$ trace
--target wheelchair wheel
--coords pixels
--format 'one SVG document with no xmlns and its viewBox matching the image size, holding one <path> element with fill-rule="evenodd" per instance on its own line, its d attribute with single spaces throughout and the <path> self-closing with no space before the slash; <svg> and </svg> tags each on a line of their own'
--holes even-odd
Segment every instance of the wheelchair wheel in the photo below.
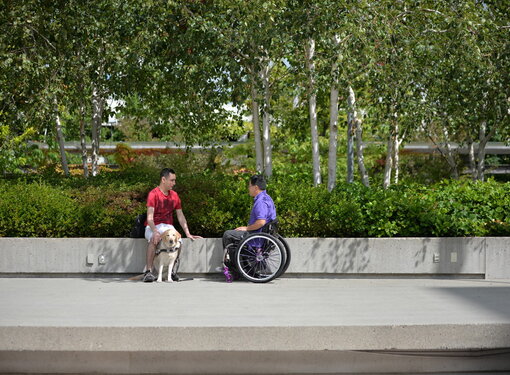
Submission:
<svg viewBox="0 0 510 375">
<path fill-rule="evenodd" d="M 235 263 L 239 273 L 248 280 L 255 283 L 264 283 L 272 280 L 280 275 L 286 263 L 287 253 L 285 246 L 277 238 L 265 233 L 256 233 L 248 236 L 240 242 L 235 258 Z"/>
<path fill-rule="evenodd" d="M 284 245 L 286 252 L 286 260 L 277 277 L 279 277 L 284 274 L 287 270 L 290 264 L 291 258 L 291 253 L 290 248 L 286 240 L 279 234 L 276 235 L 276 236 L 279 241 Z"/>
</svg>

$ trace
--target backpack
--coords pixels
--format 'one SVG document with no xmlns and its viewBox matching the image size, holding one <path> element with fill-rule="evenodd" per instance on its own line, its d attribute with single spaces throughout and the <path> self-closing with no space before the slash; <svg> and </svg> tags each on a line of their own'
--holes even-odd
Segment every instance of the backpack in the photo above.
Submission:
<svg viewBox="0 0 510 375">
<path fill-rule="evenodd" d="M 145 236 L 145 222 L 147 218 L 147 214 L 146 213 L 142 213 L 136 217 L 134 224 L 131 230 L 130 237 L 133 238 L 144 238 Z"/>
</svg>

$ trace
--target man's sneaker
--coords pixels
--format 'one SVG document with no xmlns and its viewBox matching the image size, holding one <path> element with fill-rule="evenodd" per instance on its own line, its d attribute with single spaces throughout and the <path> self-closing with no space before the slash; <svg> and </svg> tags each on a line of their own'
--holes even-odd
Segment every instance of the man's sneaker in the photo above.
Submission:
<svg viewBox="0 0 510 375">
<path fill-rule="evenodd" d="M 143 278 L 143 282 L 151 282 L 155 281 L 155 277 L 154 276 L 150 271 L 151 270 L 147 270 L 144 274 Z"/>
<path fill-rule="evenodd" d="M 232 283 L 233 281 L 233 277 L 229 270 L 227 266 L 224 266 L 223 271 L 224 274 L 226 278 L 226 282 L 228 283 Z"/>
<path fill-rule="evenodd" d="M 174 273 L 173 274 L 172 272 L 171 277 L 174 282 L 178 282 L 180 279 L 178 275 Z"/>
</svg>

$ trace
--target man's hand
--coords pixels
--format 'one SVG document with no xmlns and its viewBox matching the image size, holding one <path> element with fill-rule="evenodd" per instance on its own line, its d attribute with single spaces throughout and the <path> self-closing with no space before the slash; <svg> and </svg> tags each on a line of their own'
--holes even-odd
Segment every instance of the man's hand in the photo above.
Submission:
<svg viewBox="0 0 510 375">
<path fill-rule="evenodd" d="M 152 243 L 156 245 L 160 242 L 161 239 L 161 235 L 158 230 L 157 230 L 153 232 L 153 235 L 151 239 Z"/>
<path fill-rule="evenodd" d="M 242 226 L 235 229 L 237 231 L 253 231 L 257 230 L 261 228 L 266 224 L 266 220 L 262 219 L 257 219 L 254 223 L 248 226 Z"/>
<path fill-rule="evenodd" d="M 190 238 L 193 242 L 196 239 L 202 239 L 203 237 L 195 235 L 189 234 L 190 233 L 186 234 L 187 238 Z"/>
</svg>

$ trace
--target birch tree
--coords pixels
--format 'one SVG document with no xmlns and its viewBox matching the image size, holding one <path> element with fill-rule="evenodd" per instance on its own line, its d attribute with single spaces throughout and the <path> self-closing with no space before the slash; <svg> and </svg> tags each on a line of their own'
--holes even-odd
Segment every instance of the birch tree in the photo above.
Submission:
<svg viewBox="0 0 510 375">
<path fill-rule="evenodd" d="M 338 130 L 339 96 L 339 72 L 338 59 L 334 58 L 331 70 L 332 80 L 330 92 L 329 140 L 328 157 L 328 179 L 327 186 L 330 193 L 336 185 L 337 167 Z M 340 43 L 340 38 L 338 35 L 334 35 L 332 39 L 334 46 L 339 47 Z"/>
<path fill-rule="evenodd" d="M 367 171 L 365 166 L 363 152 L 362 127 L 362 121 L 360 118 L 356 105 L 356 100 L 354 91 L 350 85 L 348 88 L 349 93 L 348 100 L 348 120 L 351 124 L 350 127 L 351 131 L 355 134 L 356 148 L 357 161 L 360 177 L 363 184 L 368 187 L 369 185 L 369 180 Z"/>
<path fill-rule="evenodd" d="M 256 159 L 256 169 L 260 174 L 263 170 L 264 163 L 262 146 L 261 142 L 260 121 L 259 119 L 260 109 L 258 98 L 258 94 L 255 79 L 252 73 L 251 82 L 252 80 L 251 93 L 251 107 L 252 119 L 254 134 L 255 151 Z"/>
<path fill-rule="evenodd" d="M 262 139 L 263 143 L 264 160 L 264 175 L 268 177 L 272 176 L 272 151 L 270 126 L 271 124 L 271 97 L 270 78 L 270 74 L 272 67 L 272 62 L 269 62 L 267 66 L 262 70 L 261 75 L 264 91 L 263 123 Z"/>
<path fill-rule="evenodd" d="M 338 106 L 341 69 L 338 63 L 338 55 L 341 43 L 338 26 L 342 22 L 341 11 L 344 2 L 337 2 L 326 0 L 307 2 L 289 1 L 289 16 L 287 17 L 288 33 L 293 36 L 294 49 L 293 64 L 304 68 L 306 74 L 297 76 L 303 79 L 301 86 L 306 87 L 306 95 L 308 107 L 308 119 L 310 131 L 312 166 L 312 178 L 314 186 L 319 186 L 322 182 L 318 120 L 318 93 L 328 93 L 329 123 L 328 179 L 328 190 L 332 191 L 336 183 L 336 177 L 338 121 Z M 316 53 L 321 47 L 321 54 Z M 341 17 L 337 21 L 335 17 Z"/>
<path fill-rule="evenodd" d="M 312 149 L 313 181 L 314 186 L 319 186 L 322 182 L 321 177 L 320 164 L 319 141 L 317 122 L 317 103 L 316 94 L 315 71 L 315 64 L 314 60 L 315 50 L 315 40 L 310 37 L 305 46 L 305 59 L 308 72 L 308 96 L 309 114 L 311 134 Z"/>
<path fill-rule="evenodd" d="M 279 0 L 246 2 L 238 0 L 226 0 L 217 2 L 212 6 L 205 6 L 203 14 L 198 14 L 194 12 L 192 16 L 197 28 L 203 28 L 216 39 L 216 46 L 218 53 L 222 53 L 226 56 L 216 61 L 227 74 L 238 76 L 237 83 L 245 82 L 246 90 L 237 91 L 246 97 L 250 97 L 255 140 L 256 168 L 267 176 L 272 175 L 271 113 L 272 87 L 273 83 L 272 72 L 282 57 L 281 41 L 282 37 L 278 30 L 284 9 L 284 2 Z M 260 115 L 262 115 L 262 130 L 260 126 Z"/>
<path fill-rule="evenodd" d="M 410 8 L 406 2 L 390 5 L 388 1 L 380 1 L 369 5 L 367 9 L 369 13 L 367 28 L 370 30 L 367 34 L 369 39 L 365 39 L 364 48 L 368 57 L 368 71 L 370 90 L 370 109 L 372 116 L 380 122 L 378 133 L 385 137 L 387 145 L 385 167 L 383 178 L 383 187 L 387 188 L 399 178 L 399 150 L 402 143 L 409 134 L 409 130 L 418 129 L 411 119 L 416 103 L 419 99 L 419 86 L 415 83 L 419 70 L 414 49 L 417 34 L 408 20 Z M 369 43 L 371 38 L 376 43 Z"/>
<path fill-rule="evenodd" d="M 347 129 L 347 183 L 352 183 L 354 179 L 354 134 L 355 124 L 357 120 L 357 115 L 355 105 L 355 99 L 354 92 L 350 86 L 347 106 L 348 104 Z"/>
<path fill-rule="evenodd" d="M 435 138 L 442 138 L 445 149 L 443 153 L 450 167 L 454 178 L 458 177 L 458 166 L 449 145 L 453 141 L 468 148 L 469 164 L 473 179 L 483 180 L 485 167 L 485 149 L 488 141 L 498 133 L 505 137 L 506 133 L 504 124 L 508 122 L 508 73 L 508 56 L 501 52 L 509 49 L 508 30 L 503 26 L 509 22 L 508 7 L 499 2 L 483 5 L 472 0 L 448 6 L 438 4 L 434 10 L 430 10 L 428 19 L 423 19 L 428 26 L 422 28 L 423 34 L 429 37 L 426 43 L 431 54 L 424 61 L 430 61 L 430 65 L 423 67 L 421 78 L 426 91 L 428 105 L 425 111 L 431 113 L 431 121 L 441 125 L 430 126 L 428 130 L 436 130 Z"/>
<path fill-rule="evenodd" d="M 7 3 L 2 12 L 1 35 L 3 47 L 0 52 L 2 61 L 0 93 L 1 102 L 0 113 L 0 125 L 4 126 L 2 130 L 7 129 L 15 135 L 26 133 L 47 132 L 54 136 L 61 158 L 63 173 L 68 174 L 67 162 L 63 146 L 64 128 L 60 118 L 60 111 L 57 97 L 62 91 L 62 85 L 60 59 L 61 53 L 52 32 L 59 30 L 59 25 L 50 24 L 54 8 L 49 4 L 39 4 L 34 1 L 16 3 Z"/>
<path fill-rule="evenodd" d="M 69 170 L 64 144 L 65 141 L 62 129 L 62 125 L 57 101 L 55 98 L 55 128 L 57 141 L 59 148 L 62 166 L 65 176 L 69 176 Z"/>
</svg>

